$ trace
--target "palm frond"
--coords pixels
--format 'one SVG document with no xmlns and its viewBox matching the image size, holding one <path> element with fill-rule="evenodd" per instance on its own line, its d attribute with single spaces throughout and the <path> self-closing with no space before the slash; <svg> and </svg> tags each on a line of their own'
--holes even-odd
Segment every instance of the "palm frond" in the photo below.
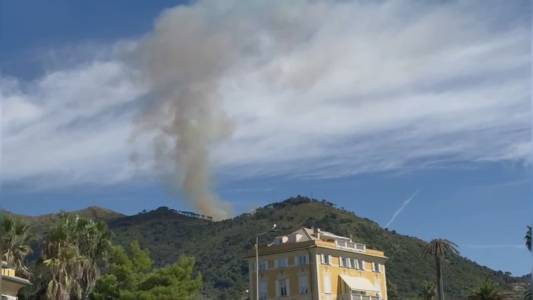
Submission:
<svg viewBox="0 0 533 300">
<path fill-rule="evenodd" d="M 425 254 L 439 257 L 443 257 L 450 254 L 454 255 L 458 255 L 459 253 L 457 244 L 453 242 L 446 239 L 435 239 L 428 243 L 428 244 L 424 250 Z"/>
</svg>

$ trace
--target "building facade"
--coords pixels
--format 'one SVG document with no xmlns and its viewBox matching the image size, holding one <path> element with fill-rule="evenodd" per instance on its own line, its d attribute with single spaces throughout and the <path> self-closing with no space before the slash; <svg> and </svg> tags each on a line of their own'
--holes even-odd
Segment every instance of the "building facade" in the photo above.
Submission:
<svg viewBox="0 0 533 300">
<path fill-rule="evenodd" d="M 31 283 L 27 280 L 16 276 L 14 269 L 8 267 L 3 262 L 0 268 L 0 300 L 14 300 L 18 299 L 17 296 L 19 290 L 23 287 Z"/>
<path fill-rule="evenodd" d="M 363 244 L 353 242 L 350 238 L 340 236 L 318 229 L 302 228 L 288 235 L 276 237 L 274 241 L 267 246 L 259 248 L 259 299 L 264 300 L 276 299 L 299 300 L 387 300 L 386 272 L 385 265 L 386 257 L 382 251 L 369 249 Z M 256 299 L 256 259 L 254 254 L 247 257 L 249 263 L 250 277 L 250 299 Z"/>
</svg>

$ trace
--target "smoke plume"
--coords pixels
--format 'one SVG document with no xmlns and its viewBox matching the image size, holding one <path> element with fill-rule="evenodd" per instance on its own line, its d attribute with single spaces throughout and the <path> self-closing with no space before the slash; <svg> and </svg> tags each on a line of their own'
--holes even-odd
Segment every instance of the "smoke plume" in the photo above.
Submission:
<svg viewBox="0 0 533 300">
<path fill-rule="evenodd" d="M 229 49 L 232 37 L 210 31 L 207 21 L 197 16 L 197 12 L 192 9 L 181 8 L 166 12 L 157 22 L 154 33 L 147 38 L 141 46 L 141 52 L 144 64 L 143 69 L 151 87 L 150 102 L 144 110 L 141 120 L 141 129 L 155 132 L 154 145 L 156 168 L 173 187 L 178 187 L 197 209 L 203 213 L 219 219 L 228 217 L 230 213 L 230 206 L 218 198 L 211 189 L 209 156 L 212 144 L 229 137 L 231 133 L 231 123 L 225 114 L 217 97 L 218 80 L 231 65 L 232 58 Z"/>
<path fill-rule="evenodd" d="M 270 60 L 264 54 L 273 55 L 279 47 L 288 50 L 304 37 L 302 27 L 303 22 L 293 20 L 297 17 L 296 10 L 270 5 L 266 2 L 257 2 L 249 4 L 211 1 L 201 1 L 190 6 L 180 6 L 166 11 L 158 19 L 153 33 L 145 38 L 139 48 L 143 63 L 143 74 L 151 89 L 149 104 L 145 108 L 139 123 L 141 131 L 155 132 L 154 147 L 156 168 L 173 188 L 178 187 L 198 210 L 219 219 L 228 217 L 231 211 L 229 205 L 214 194 L 211 187 L 210 156 L 214 144 L 231 136 L 233 126 L 223 109 L 219 93 L 220 83 L 234 72 L 241 74 L 247 70 L 253 70 L 254 66 Z"/>
</svg>

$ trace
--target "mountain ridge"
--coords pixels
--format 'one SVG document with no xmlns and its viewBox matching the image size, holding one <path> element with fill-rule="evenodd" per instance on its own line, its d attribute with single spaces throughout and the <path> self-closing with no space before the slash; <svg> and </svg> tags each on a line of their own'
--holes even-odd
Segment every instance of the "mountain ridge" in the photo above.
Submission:
<svg viewBox="0 0 533 300">
<path fill-rule="evenodd" d="M 384 250 L 389 259 L 388 263 L 389 290 L 393 299 L 408 299 L 415 297 L 425 280 L 433 280 L 434 274 L 433 259 L 423 255 L 423 249 L 427 242 L 415 237 L 403 235 L 381 228 L 379 224 L 345 209 L 338 208 L 331 202 L 299 196 L 261 207 L 250 213 L 245 213 L 230 219 L 219 221 L 211 221 L 185 215 L 175 210 L 163 207 L 150 211 L 128 216 L 120 214 L 93 214 L 97 220 L 106 222 L 113 233 L 115 242 L 124 246 L 133 240 L 138 240 L 142 246 L 148 248 L 157 264 L 164 265 L 173 262 L 182 254 L 196 257 L 198 270 L 202 273 L 205 281 L 204 294 L 215 299 L 235 299 L 243 296 L 248 284 L 248 265 L 243 259 L 246 253 L 252 250 L 256 233 L 267 231 L 273 223 L 278 224 L 279 232 L 267 234 L 261 242 L 266 243 L 276 235 L 285 234 L 302 226 L 315 226 L 340 235 L 351 236 L 354 240 L 367 244 L 369 248 Z M 448 258 L 446 279 L 447 289 L 452 299 L 463 299 L 486 278 L 493 280 L 507 293 L 507 299 L 517 299 L 525 284 L 523 278 L 509 276 L 503 272 L 490 269 L 462 256 Z M 92 208 L 99 213 L 101 208 Z"/>
</svg>

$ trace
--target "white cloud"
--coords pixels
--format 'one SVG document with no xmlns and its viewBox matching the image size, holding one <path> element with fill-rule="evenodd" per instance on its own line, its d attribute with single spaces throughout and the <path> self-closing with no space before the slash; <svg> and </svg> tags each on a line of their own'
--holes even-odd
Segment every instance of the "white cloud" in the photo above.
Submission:
<svg viewBox="0 0 533 300">
<path fill-rule="evenodd" d="M 531 150 L 530 65 L 530 27 L 519 5 L 505 9 L 511 16 L 499 19 L 496 10 L 487 9 L 483 1 L 465 3 L 457 2 L 432 5 L 409 2 L 323 2 L 319 1 L 265 2 L 202 1 L 167 11 L 166 15 L 186 12 L 215 36 L 239 38 L 243 33 L 226 31 L 245 28 L 255 34 L 251 37 L 244 36 L 235 50 L 238 59 L 219 81 L 219 92 L 224 108 L 236 125 L 232 138 L 216 146 L 212 159 L 218 171 L 232 177 L 270 175 L 331 177 L 359 173 L 433 166 L 462 161 L 510 161 L 529 162 Z M 34 82 L 3 78 L 0 82 L 0 99 L 2 103 L 2 180 L 12 182 L 42 177 L 56 178 L 58 183 L 89 182 L 103 183 L 129 179 L 135 174 L 128 158 L 137 146 L 146 162 L 150 156 L 143 139 L 132 145 L 128 143 L 132 129 L 131 120 L 146 90 L 138 79 L 135 66 L 115 53 L 108 58 L 49 72 Z"/>
<path fill-rule="evenodd" d="M 119 179 L 130 168 L 127 154 L 130 147 L 127 143 L 127 138 L 131 132 L 131 120 L 133 111 L 130 106 L 143 92 L 142 87 L 135 84 L 135 73 L 130 71 L 127 66 L 115 61 L 102 61 L 79 66 L 73 69 L 52 72 L 40 79 L 23 85 L 12 79 L 0 85 L 0 97 L 2 105 L 2 179 L 6 182 L 45 177 L 49 184 L 60 185 L 90 181 L 100 183 L 108 183 Z"/>
</svg>

